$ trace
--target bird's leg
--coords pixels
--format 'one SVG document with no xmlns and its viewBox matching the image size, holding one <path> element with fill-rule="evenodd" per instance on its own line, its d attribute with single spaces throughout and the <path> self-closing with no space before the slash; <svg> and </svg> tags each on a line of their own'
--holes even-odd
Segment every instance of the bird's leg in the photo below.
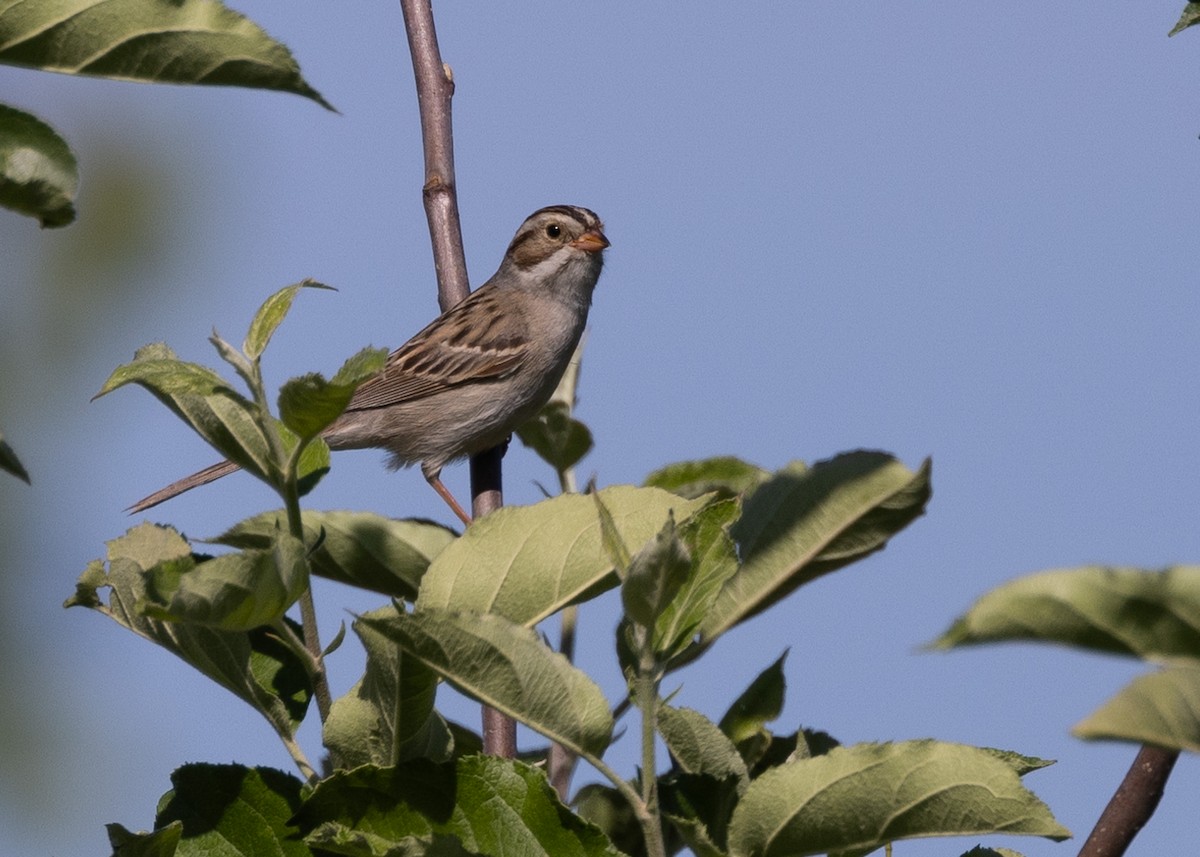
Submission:
<svg viewBox="0 0 1200 857">
<path fill-rule="evenodd" d="M 451 493 L 444 485 L 440 479 L 440 474 L 435 473 L 426 476 L 428 483 L 450 507 L 451 509 L 466 527 L 472 523 L 472 517 L 464 510 Z"/>
</svg>

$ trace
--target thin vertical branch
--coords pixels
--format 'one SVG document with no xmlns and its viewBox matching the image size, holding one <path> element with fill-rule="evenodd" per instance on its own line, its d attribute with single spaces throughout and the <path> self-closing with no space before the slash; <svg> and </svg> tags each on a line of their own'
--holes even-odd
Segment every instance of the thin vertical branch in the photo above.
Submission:
<svg viewBox="0 0 1200 857">
<path fill-rule="evenodd" d="M 451 104 L 454 88 L 452 73 L 440 55 L 430 0 L 400 0 L 410 48 L 418 99 L 425 164 L 425 179 L 423 197 L 431 239 L 441 308 L 446 311 L 467 296 L 470 290 L 465 261 L 457 201 L 454 166 Z"/>
<path fill-rule="evenodd" d="M 1167 780 L 1179 755 L 1180 751 L 1145 745 L 1140 749 L 1127 774 L 1109 802 L 1079 853 L 1079 857 L 1117 857 L 1124 854 L 1136 835 L 1152 816 L 1164 792 Z"/>
<path fill-rule="evenodd" d="M 470 293 L 457 201 L 454 166 L 451 104 L 454 88 L 452 71 L 441 59 L 430 0 L 400 0 L 413 64 L 421 123 L 426 175 L 423 187 L 423 200 L 431 237 L 440 306 L 444 313 Z M 479 517 L 502 505 L 502 447 L 474 456 L 471 461 L 472 513 Z M 509 758 L 516 757 L 515 722 L 486 707 L 483 712 L 484 752 Z"/>
</svg>

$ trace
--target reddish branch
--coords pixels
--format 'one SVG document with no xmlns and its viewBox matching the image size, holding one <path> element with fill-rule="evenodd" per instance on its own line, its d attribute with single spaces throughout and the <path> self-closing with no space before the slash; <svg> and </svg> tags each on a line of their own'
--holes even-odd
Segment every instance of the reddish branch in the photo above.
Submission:
<svg viewBox="0 0 1200 857">
<path fill-rule="evenodd" d="M 1180 752 L 1144 744 L 1139 751 L 1132 765 L 1079 853 L 1079 857 L 1117 857 L 1124 854 L 1130 843 L 1153 814 L 1163 794 L 1166 782 Z"/>
<path fill-rule="evenodd" d="M 426 174 L 423 197 L 431 237 L 440 306 L 444 312 L 466 297 L 470 290 L 465 261 L 456 193 L 453 152 L 451 101 L 454 89 L 451 70 L 441 59 L 430 0 L 400 0 L 412 58 L 420 115 Z M 472 510 L 474 516 L 479 517 L 502 505 L 501 480 L 501 461 L 503 449 L 498 448 L 473 457 L 471 462 Z M 484 751 L 511 759 L 516 753 L 515 722 L 486 707 L 484 711 Z"/>
</svg>

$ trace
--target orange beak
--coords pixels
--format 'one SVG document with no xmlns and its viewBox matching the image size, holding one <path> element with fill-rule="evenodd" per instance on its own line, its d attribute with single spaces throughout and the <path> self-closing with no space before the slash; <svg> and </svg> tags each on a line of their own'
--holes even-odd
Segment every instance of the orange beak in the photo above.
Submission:
<svg viewBox="0 0 1200 857">
<path fill-rule="evenodd" d="M 578 238 L 571 242 L 570 246 L 590 253 L 602 250 L 610 246 L 609 240 L 598 230 L 589 230 L 584 233 Z"/>
</svg>

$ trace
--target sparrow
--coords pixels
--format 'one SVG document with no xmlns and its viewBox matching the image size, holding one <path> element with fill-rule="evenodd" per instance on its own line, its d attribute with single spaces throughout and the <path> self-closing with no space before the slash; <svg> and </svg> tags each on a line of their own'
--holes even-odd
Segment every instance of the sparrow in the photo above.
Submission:
<svg viewBox="0 0 1200 857">
<path fill-rule="evenodd" d="M 581 206 L 555 205 L 537 210 L 520 225 L 494 276 L 390 354 L 382 370 L 359 387 L 341 416 L 321 434 L 331 449 L 381 448 L 390 453 L 388 464 L 392 470 L 418 463 L 426 480 L 466 525 L 472 520 L 439 478 L 445 464 L 499 445 L 548 402 L 565 371 L 584 330 L 594 290 L 603 266 L 603 250 L 610 245 L 597 214 Z M 178 481 L 133 504 L 128 510 L 134 514 L 237 470 L 238 465 L 226 460 Z"/>
</svg>

